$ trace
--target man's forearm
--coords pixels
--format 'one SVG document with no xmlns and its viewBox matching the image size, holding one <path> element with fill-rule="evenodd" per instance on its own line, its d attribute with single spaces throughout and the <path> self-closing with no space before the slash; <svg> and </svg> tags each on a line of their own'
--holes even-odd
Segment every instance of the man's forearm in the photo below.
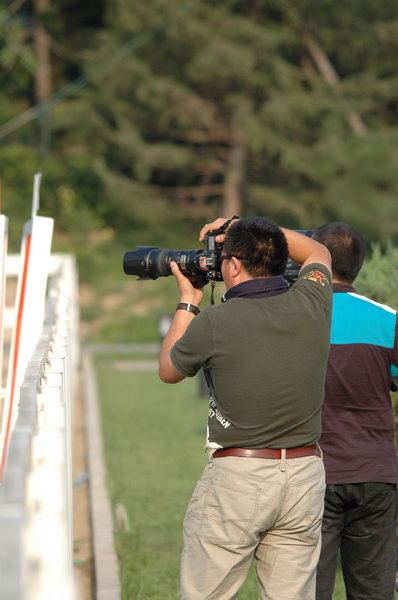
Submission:
<svg viewBox="0 0 398 600">
<path fill-rule="evenodd" d="M 167 383 L 176 383 L 185 377 L 175 369 L 170 357 L 170 350 L 174 345 L 184 334 L 189 324 L 195 316 L 193 313 L 185 310 L 177 310 L 174 316 L 173 320 L 161 346 L 159 360 L 159 376 L 161 380 Z"/>
<path fill-rule="evenodd" d="M 161 380 L 167 383 L 177 383 L 186 377 L 180 373 L 174 366 L 170 357 L 170 351 L 176 341 L 182 337 L 195 315 L 188 310 L 176 310 L 174 317 L 169 330 L 165 337 L 161 347 L 159 359 L 159 376 Z M 203 293 L 202 288 L 194 288 L 189 279 L 182 274 L 177 264 L 172 260 L 170 264 L 172 273 L 176 278 L 180 294 L 180 303 L 191 305 L 198 307 L 202 299 Z"/>
<path fill-rule="evenodd" d="M 161 347 L 160 356 L 161 358 L 163 353 L 168 353 L 171 349 L 177 340 L 181 338 L 185 332 L 188 326 L 192 320 L 196 316 L 194 314 L 185 310 L 177 310 L 175 314 L 169 329 L 164 339 Z"/>
</svg>

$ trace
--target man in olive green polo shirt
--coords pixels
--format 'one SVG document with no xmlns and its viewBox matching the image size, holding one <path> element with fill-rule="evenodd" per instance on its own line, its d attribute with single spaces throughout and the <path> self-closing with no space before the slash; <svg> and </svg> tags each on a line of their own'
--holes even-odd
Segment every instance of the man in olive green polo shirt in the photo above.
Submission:
<svg viewBox="0 0 398 600">
<path fill-rule="evenodd" d="M 195 289 L 173 262 L 171 266 L 180 290 L 180 304 L 161 349 L 159 369 L 160 378 L 167 383 L 176 383 L 207 365 L 211 379 L 207 445 L 209 449 L 209 462 L 192 496 L 184 521 L 184 544 L 181 566 L 181 600 L 231 600 L 236 598 L 254 557 L 263 600 L 312 600 L 315 596 L 315 574 L 320 548 L 320 535 L 324 490 L 324 469 L 317 442 L 320 435 L 320 415 L 328 354 L 332 296 L 329 253 L 324 246 L 305 236 L 279 227 L 262 217 L 247 217 L 231 223 L 223 240 L 221 270 L 227 291 L 222 304 L 198 311 L 203 290 Z M 298 280 L 290 289 L 283 277 L 288 255 L 302 266 Z M 208 231 L 219 227 L 225 220 L 218 220 L 202 228 L 201 237 Z"/>
</svg>

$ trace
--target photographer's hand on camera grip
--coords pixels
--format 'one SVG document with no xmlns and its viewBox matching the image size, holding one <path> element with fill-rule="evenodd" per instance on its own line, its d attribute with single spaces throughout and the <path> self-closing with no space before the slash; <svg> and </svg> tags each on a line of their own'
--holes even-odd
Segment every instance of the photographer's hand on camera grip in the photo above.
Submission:
<svg viewBox="0 0 398 600">
<path fill-rule="evenodd" d="M 172 273 L 175 276 L 180 293 L 180 302 L 192 304 L 198 307 L 203 297 L 203 288 L 194 287 L 190 280 L 182 273 L 178 266 L 176 262 L 170 261 L 170 266 Z"/>
<path fill-rule="evenodd" d="M 201 229 L 199 237 L 199 241 L 204 241 L 205 237 L 210 231 L 214 231 L 220 229 L 224 230 L 220 234 L 216 236 L 215 241 L 221 244 L 224 242 L 225 236 L 225 232 L 228 228 L 232 222 L 239 219 L 239 217 L 235 215 L 229 219 L 223 218 L 219 218 L 209 224 L 207 224 Z"/>
</svg>

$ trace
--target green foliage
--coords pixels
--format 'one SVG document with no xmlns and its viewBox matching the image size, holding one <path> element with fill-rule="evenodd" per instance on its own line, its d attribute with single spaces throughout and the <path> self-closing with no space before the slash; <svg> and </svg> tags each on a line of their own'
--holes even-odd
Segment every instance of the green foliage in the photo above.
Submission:
<svg viewBox="0 0 398 600">
<path fill-rule="evenodd" d="M 21 236 L 23 223 L 29 219 L 31 215 L 32 194 L 33 180 L 32 174 L 36 173 L 38 166 L 37 154 L 31 148 L 16 144 L 0 147 L 0 177 L 2 186 L 3 204 L 3 212 L 9 217 L 10 249 L 16 252 L 19 247 L 19 241 Z"/>
<path fill-rule="evenodd" d="M 23 15 L 10 12 L 10 7 L 5 7 L 0 4 L 0 83 L 3 94 L 9 101 L 22 96 L 29 97 L 29 93 L 27 89 L 31 82 L 32 77 L 37 64 L 36 58 L 31 45 L 27 43 L 26 21 Z M 6 112 L 6 116 L 12 114 L 12 106 L 10 105 Z M 20 104 L 17 108 L 21 108 Z"/>
<path fill-rule="evenodd" d="M 31 217 L 33 174 L 42 171 L 43 181 L 40 203 L 40 212 L 55 218 L 58 232 L 73 232 L 77 244 L 80 235 L 86 241 L 87 233 L 105 226 L 101 213 L 101 188 L 98 178 L 85 157 L 74 157 L 62 162 L 52 157 L 41 161 L 36 151 L 30 147 L 16 144 L 0 147 L 0 178 L 2 182 L 4 201 L 3 209 L 10 221 L 10 249 L 15 251 L 18 245 L 23 223 Z"/>
<path fill-rule="evenodd" d="M 185 185 L 200 188 L 204 181 L 214 185 L 225 180 L 230 166 L 230 153 L 237 140 L 247 147 L 243 212 L 261 212 L 280 219 L 290 204 L 290 222 L 303 228 L 333 218 L 352 221 L 367 234 L 379 238 L 397 233 L 393 217 L 397 182 L 395 149 L 397 132 L 391 111 L 395 77 L 385 67 L 385 58 L 393 56 L 395 44 L 386 27 L 386 19 L 396 23 L 397 11 L 387 2 L 377 8 L 366 2 L 360 7 L 352 1 L 343 13 L 331 2 L 320 10 L 316 3 L 309 1 L 299 8 L 294 3 L 200 3 L 192 1 L 181 7 L 154 0 L 138 9 L 114 1 L 108 31 L 100 40 L 111 48 L 117 48 L 129 30 L 135 35 L 145 27 L 149 35 L 130 58 L 126 58 L 112 74 L 111 85 L 104 91 L 101 87 L 104 76 L 96 80 L 98 108 L 112 126 L 111 153 L 106 150 L 105 172 L 116 152 L 120 166 L 122 153 L 131 158 L 123 165 L 123 173 L 145 184 L 159 185 L 164 194 L 175 194 L 175 187 Z M 301 34 L 306 28 L 315 31 L 319 42 L 343 79 L 336 90 L 331 90 L 316 72 L 303 70 L 300 64 L 307 53 Z M 356 136 L 347 125 L 347 114 L 355 109 L 364 115 L 372 129 L 364 138 Z M 220 208 L 221 190 L 210 199 L 214 215 Z M 380 127 L 386 118 L 391 131 L 386 134 Z M 93 51 L 86 65 L 94 62 L 99 52 Z M 190 202 L 185 195 L 183 206 L 189 212 Z M 376 206 L 382 206 L 375 220 L 373 212 Z M 380 102 L 384 102 L 385 114 L 380 113 Z M 378 68 L 384 73 L 379 82 Z M 122 98 L 133 100 L 127 105 Z"/>
<path fill-rule="evenodd" d="M 374 300 L 392 307 L 397 310 L 398 308 L 398 293 L 395 275 L 398 271 L 398 249 L 389 244 L 383 252 L 378 244 L 373 244 L 370 257 L 365 262 L 363 267 L 354 283 L 359 293 L 367 296 Z"/>
<path fill-rule="evenodd" d="M 235 189 L 240 196 L 242 214 L 263 213 L 297 227 L 309 227 L 330 219 L 349 220 L 373 239 L 397 238 L 395 213 L 397 145 L 395 56 L 398 42 L 398 6 L 390 1 L 350 0 L 342 9 L 337 3 L 308 0 L 298 5 L 290 0 L 206 2 L 192 0 L 182 3 L 152 0 L 143 4 L 112 0 L 88 2 L 79 14 L 70 9 L 74 1 L 55 3 L 38 19 L 49 35 L 57 39 L 53 52 L 53 85 L 60 87 L 72 73 L 84 76 L 76 94 L 52 110 L 52 161 L 45 160 L 50 202 L 43 202 L 56 216 L 58 229 L 72 231 L 89 221 L 94 229 L 106 225 L 118 233 L 156 230 L 158 222 L 179 214 L 182 220 L 208 220 L 223 211 L 228 192 L 226 184 L 236 168 L 233 157 L 237 146 L 244 149 L 240 185 Z M 0 78 L 16 60 L 18 89 L 5 86 L 0 97 L 0 116 L 8 120 L 22 106 L 12 101 L 29 103 L 35 59 L 32 39 L 24 27 L 33 22 L 33 6 L 24 5 L 0 12 L 4 36 Z M 311 34 L 336 78 L 334 87 L 328 84 L 306 41 L 306 35 Z M 4 140 L 16 146 L 28 131 L 27 142 L 35 151 L 34 128 L 21 129 Z M 356 135 L 348 124 L 348 116 L 354 112 L 366 123 L 365 135 Z"/>
</svg>

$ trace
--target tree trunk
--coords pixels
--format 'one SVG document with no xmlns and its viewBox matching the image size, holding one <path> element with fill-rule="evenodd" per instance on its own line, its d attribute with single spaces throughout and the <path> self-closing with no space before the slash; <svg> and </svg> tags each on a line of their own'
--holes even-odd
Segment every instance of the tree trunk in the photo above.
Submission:
<svg viewBox="0 0 398 600">
<path fill-rule="evenodd" d="M 36 102 L 43 106 L 39 120 L 40 132 L 40 144 L 41 154 L 48 154 L 50 143 L 50 120 L 49 107 L 46 103 L 52 93 L 52 74 L 50 56 L 50 39 L 43 27 L 41 23 L 41 16 L 50 8 L 50 0 L 34 0 L 36 19 L 36 25 L 34 35 L 34 41 L 37 60 L 38 64 L 35 77 L 35 90 Z"/>
<path fill-rule="evenodd" d="M 325 82 L 333 88 L 338 89 L 339 78 L 332 64 L 315 39 L 308 31 L 303 34 L 303 39 L 308 51 Z M 347 115 L 347 120 L 353 132 L 359 135 L 365 135 L 367 128 L 361 117 L 356 113 L 350 111 Z"/>
<path fill-rule="evenodd" d="M 246 150 L 244 144 L 240 142 L 236 142 L 231 148 L 230 153 L 229 162 L 226 175 L 224 187 L 224 194 L 222 211 L 222 215 L 229 218 L 235 215 L 239 216 L 242 210 L 242 200 L 241 196 L 245 173 L 245 166 Z"/>
</svg>

